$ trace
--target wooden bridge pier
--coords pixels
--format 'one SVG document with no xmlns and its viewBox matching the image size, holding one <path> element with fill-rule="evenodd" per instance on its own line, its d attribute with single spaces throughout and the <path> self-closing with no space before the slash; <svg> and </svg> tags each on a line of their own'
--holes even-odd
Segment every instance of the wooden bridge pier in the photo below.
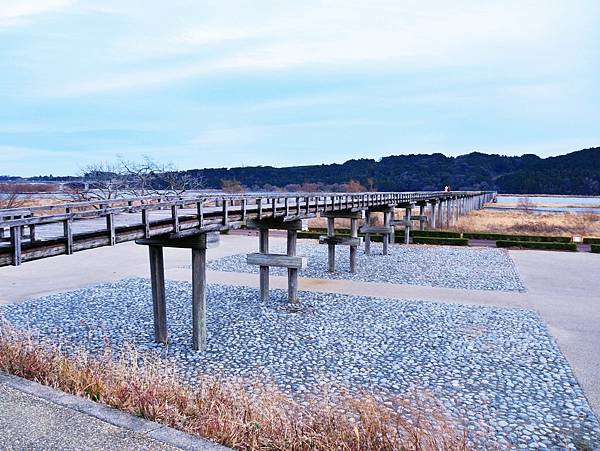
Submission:
<svg viewBox="0 0 600 451">
<path fill-rule="evenodd" d="M 260 281 L 259 281 L 261 301 L 266 302 L 269 297 L 269 267 L 283 267 L 288 269 L 288 301 L 294 303 L 298 303 L 298 270 L 306 268 L 307 259 L 296 255 L 297 231 L 307 229 L 307 222 L 301 219 L 297 219 L 286 221 L 284 216 L 277 217 L 276 216 L 259 219 L 247 219 L 247 227 L 250 229 L 258 229 L 259 233 L 259 253 L 252 253 L 247 255 L 247 263 L 251 265 L 258 265 L 260 268 Z M 282 230 L 287 230 L 287 254 L 275 254 L 269 253 L 269 229 Z"/>
<path fill-rule="evenodd" d="M 341 211 L 325 212 L 321 213 L 321 217 L 327 218 L 327 235 L 319 237 L 319 243 L 328 245 L 328 272 L 335 273 L 335 246 L 338 245 L 350 246 L 350 273 L 356 273 L 357 267 L 357 248 L 362 244 L 362 239 L 358 237 L 358 220 L 362 219 L 366 215 L 362 209 L 350 209 Z M 350 219 L 351 225 L 351 236 L 335 236 L 335 218 L 341 218 Z"/>
<path fill-rule="evenodd" d="M 430 200 L 430 215 L 429 224 L 431 229 L 435 229 L 437 224 L 436 219 L 436 208 L 437 200 L 433 199 L 435 200 Z"/>
<path fill-rule="evenodd" d="M 392 204 L 386 205 L 382 205 L 369 207 L 365 212 L 365 223 L 361 229 L 360 227 L 360 232 L 365 234 L 365 254 L 370 256 L 370 251 L 371 235 L 374 234 L 382 235 L 383 239 L 383 255 L 388 255 L 390 239 L 390 235 L 393 235 L 394 230 L 392 218 L 396 207 Z M 384 217 L 383 226 L 374 226 L 370 224 L 371 213 L 375 212 L 382 212 Z"/>
<path fill-rule="evenodd" d="M 206 249 L 217 246 L 220 238 L 219 232 L 207 232 L 192 236 L 180 238 L 173 238 L 168 235 L 135 240 L 137 244 L 149 246 L 149 252 L 152 292 L 154 327 L 154 338 L 156 342 L 168 343 L 168 333 L 166 313 L 166 304 L 163 247 L 191 249 L 192 257 L 192 349 L 200 351 L 206 350 Z"/>
</svg>

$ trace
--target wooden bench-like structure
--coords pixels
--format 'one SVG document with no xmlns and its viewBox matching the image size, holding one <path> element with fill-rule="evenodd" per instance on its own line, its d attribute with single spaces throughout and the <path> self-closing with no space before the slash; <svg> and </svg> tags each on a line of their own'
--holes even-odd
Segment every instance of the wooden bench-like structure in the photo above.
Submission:
<svg viewBox="0 0 600 451">
<path fill-rule="evenodd" d="M 264 302 L 268 299 L 270 267 L 283 267 L 288 269 L 288 301 L 298 303 L 298 271 L 307 265 L 306 259 L 296 254 L 297 232 L 306 228 L 306 220 L 320 215 L 328 220 L 327 235 L 320 238 L 321 243 L 328 246 L 328 269 L 335 272 L 335 246 L 350 246 L 350 272 L 357 272 L 357 249 L 362 243 L 358 236 L 358 221 L 363 221 L 361 232 L 365 233 L 365 253 L 370 254 L 371 234 L 383 234 L 383 251 L 388 254 L 388 245 L 394 242 L 394 227 L 400 225 L 405 229 L 405 240 L 409 243 L 412 221 L 418 220 L 421 229 L 427 221 L 431 227 L 453 224 L 461 213 L 481 207 L 492 199 L 494 192 L 471 192 L 314 193 L 219 195 L 192 194 L 114 199 L 0 210 L 0 230 L 10 230 L 10 242 L 0 240 L 0 267 L 10 265 L 18 266 L 29 261 L 132 241 L 149 247 L 154 317 L 154 339 L 165 344 L 168 339 L 167 328 L 163 252 L 164 247 L 190 248 L 192 261 L 192 347 L 202 351 L 206 346 L 206 250 L 218 244 L 219 233 L 245 225 L 259 230 L 259 252 L 247 255 L 247 263 L 260 266 L 260 297 Z M 269 229 L 287 230 L 287 254 L 269 254 Z M 346 218 L 351 220 L 351 237 L 335 235 L 335 218 Z M 371 225 L 370 218 L 373 213 L 384 213 L 383 226 Z M 393 216 L 396 208 L 405 208 L 404 220 L 396 221 Z M 411 214 L 414 204 L 420 208 L 418 217 Z M 428 204 L 430 208 L 429 217 L 425 211 Z M 29 230 L 29 235 L 24 234 L 25 227 Z"/>
</svg>

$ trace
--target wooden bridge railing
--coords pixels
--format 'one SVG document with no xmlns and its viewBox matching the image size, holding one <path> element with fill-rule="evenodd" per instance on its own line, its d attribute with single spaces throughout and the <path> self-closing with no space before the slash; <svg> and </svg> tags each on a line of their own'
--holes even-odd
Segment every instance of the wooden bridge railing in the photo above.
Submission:
<svg viewBox="0 0 600 451">
<path fill-rule="evenodd" d="M 249 218 L 261 219 L 267 216 L 283 216 L 285 221 L 312 217 L 321 212 L 352 209 L 368 209 L 372 207 L 442 201 L 463 198 L 478 198 L 483 203 L 491 197 L 492 192 L 380 192 L 358 193 L 291 193 L 277 194 L 269 193 L 214 195 L 171 195 L 78 202 L 0 210 L 0 230 L 3 237 L 5 228 L 10 230 L 10 243 L 0 243 L 0 266 L 19 265 L 24 262 L 101 246 L 109 246 L 128 241 L 160 235 L 168 235 L 172 238 L 180 238 L 211 230 L 218 231 L 237 227 Z M 105 224 L 98 224 L 98 229 L 74 234 L 73 223 L 105 218 Z M 141 213 L 139 221 L 119 227 L 115 225 L 115 215 Z M 62 236 L 43 238 L 43 228 L 62 224 Z M 151 221 L 150 217 L 153 212 L 168 209 L 171 215 Z M 28 239 L 23 233 L 25 226 L 30 230 Z"/>
</svg>

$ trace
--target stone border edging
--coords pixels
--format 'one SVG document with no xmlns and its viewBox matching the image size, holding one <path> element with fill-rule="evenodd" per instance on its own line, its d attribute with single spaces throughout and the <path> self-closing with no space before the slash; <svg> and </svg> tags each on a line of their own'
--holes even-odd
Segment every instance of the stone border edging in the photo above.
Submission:
<svg viewBox="0 0 600 451">
<path fill-rule="evenodd" d="M 225 451 L 231 449 L 206 439 L 197 437 L 143 418 L 137 417 L 106 405 L 102 404 L 74 395 L 68 394 L 45 385 L 2 372 L 0 372 L 0 383 L 14 389 L 42 399 L 46 401 L 93 417 L 110 424 L 145 436 L 170 446 L 185 450 L 220 451 Z"/>
</svg>

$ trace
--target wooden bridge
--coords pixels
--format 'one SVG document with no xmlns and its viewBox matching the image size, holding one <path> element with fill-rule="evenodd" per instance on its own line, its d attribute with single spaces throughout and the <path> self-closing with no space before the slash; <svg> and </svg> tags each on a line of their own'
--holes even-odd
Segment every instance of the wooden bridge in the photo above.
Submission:
<svg viewBox="0 0 600 451">
<path fill-rule="evenodd" d="M 132 241 L 149 246 L 153 304 L 155 341 L 167 343 L 167 333 L 163 254 L 163 246 L 192 249 L 192 300 L 193 332 L 192 342 L 194 349 L 201 350 L 206 347 L 206 249 L 219 244 L 219 233 L 244 226 L 259 230 L 259 252 L 247 255 L 247 263 L 260 266 L 260 291 L 262 300 L 268 300 L 269 280 L 269 266 L 288 268 L 288 299 L 297 303 L 298 283 L 298 270 L 306 266 L 306 259 L 296 255 L 297 231 L 307 229 L 307 220 L 319 215 L 328 219 L 327 235 L 321 237 L 320 242 L 328 246 L 328 270 L 335 272 L 335 250 L 338 245 L 350 246 L 350 270 L 356 273 L 357 251 L 362 242 L 358 235 L 360 221 L 366 253 L 370 253 L 371 235 L 383 235 L 383 253 L 387 255 L 389 243 L 394 243 L 395 228 L 399 226 L 405 231 L 405 243 L 410 243 L 410 232 L 415 221 L 422 230 L 427 223 L 429 228 L 446 227 L 454 223 L 461 214 L 480 208 L 493 197 L 493 192 L 471 192 L 318 193 L 225 195 L 211 196 L 162 196 L 92 201 L 0 210 L 0 266 L 16 265 L 39 259 Z M 269 254 L 269 229 L 287 230 L 287 254 Z M 335 222 L 337 218 L 350 219 L 351 237 L 335 235 Z M 377 213 L 383 216 L 383 225 L 373 225 L 371 219 Z M 404 210 L 403 220 L 395 220 L 397 208 Z M 419 215 L 412 215 L 413 208 L 419 206 Z"/>
</svg>

